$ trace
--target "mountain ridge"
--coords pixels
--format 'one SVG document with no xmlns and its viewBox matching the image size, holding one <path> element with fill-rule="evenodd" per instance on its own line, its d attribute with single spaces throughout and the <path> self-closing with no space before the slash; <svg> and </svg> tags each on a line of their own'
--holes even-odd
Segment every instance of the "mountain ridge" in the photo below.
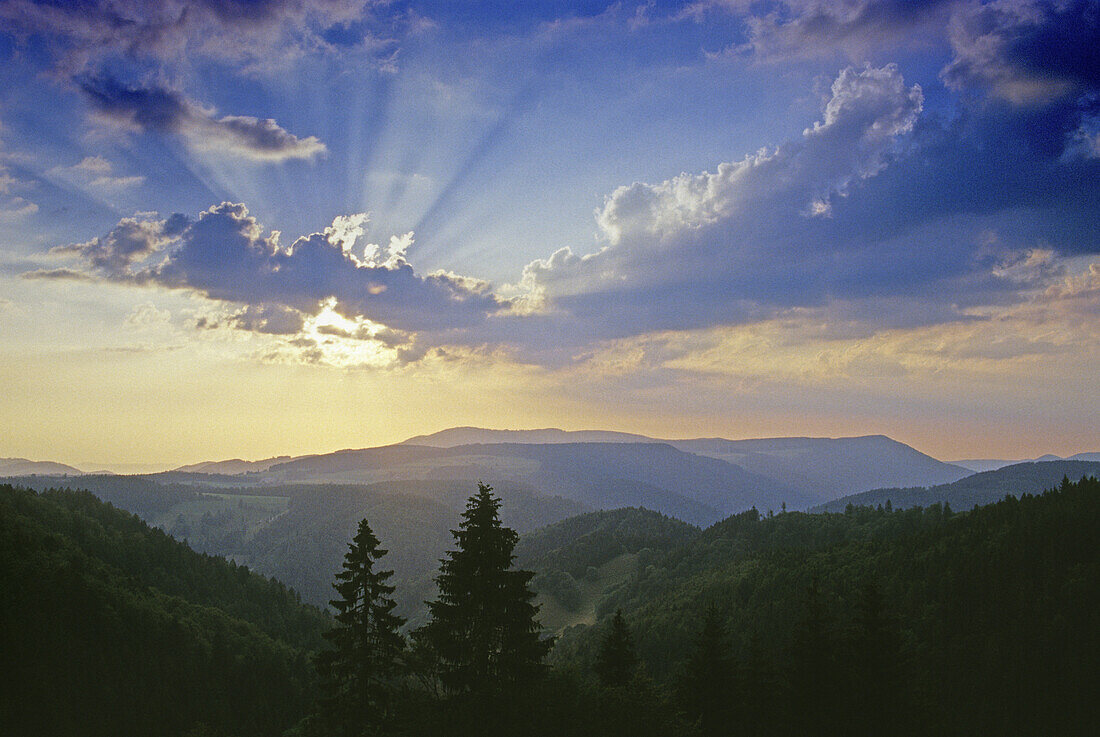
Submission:
<svg viewBox="0 0 1100 737">
<path fill-rule="evenodd" d="M 1100 462 L 1059 460 L 1021 463 L 971 475 L 955 482 L 930 487 L 884 488 L 841 497 L 812 508 L 809 512 L 843 512 L 849 504 L 856 506 L 877 506 L 888 502 L 897 509 L 936 504 L 950 504 L 957 512 L 998 501 L 1008 495 L 1037 494 L 1057 485 L 1065 476 L 1074 481 L 1086 476 L 1100 476 Z"/>
<path fill-rule="evenodd" d="M 73 466 L 53 461 L 30 460 L 25 458 L 0 458 L 0 476 L 11 477 L 34 475 L 81 475 L 85 472 Z"/>
</svg>

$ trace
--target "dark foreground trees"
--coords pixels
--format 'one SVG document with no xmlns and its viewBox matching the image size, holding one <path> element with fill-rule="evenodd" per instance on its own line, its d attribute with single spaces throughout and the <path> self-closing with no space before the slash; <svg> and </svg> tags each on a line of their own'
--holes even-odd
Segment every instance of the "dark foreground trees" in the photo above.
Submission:
<svg viewBox="0 0 1100 737">
<path fill-rule="evenodd" d="M 300 719 L 314 700 L 315 678 L 307 656 L 321 644 L 328 618 L 315 608 L 302 606 L 287 588 L 224 559 L 201 555 L 133 516 L 102 502 L 87 492 L 51 491 L 40 493 L 0 484 L 0 735 L 115 737 L 122 735 L 161 735 L 171 737 L 200 734 L 276 737 Z"/>
<path fill-rule="evenodd" d="M 533 572 L 512 569 L 517 533 L 501 524 L 499 513 L 501 500 L 493 495 L 491 487 L 479 483 L 479 491 L 468 502 L 458 529 L 452 532 L 458 547 L 443 560 L 436 582 L 440 591 L 436 601 L 428 603 L 431 620 L 414 635 L 424 656 L 434 664 L 439 686 L 449 706 L 456 731 L 471 730 L 483 733 L 488 729 L 509 730 L 517 716 L 514 712 L 530 691 L 524 690 L 545 674 L 544 660 L 553 640 L 542 636 L 530 583 Z"/>
<path fill-rule="evenodd" d="M 1092 735 L 1100 717 L 1090 686 L 1100 659 L 1100 566 L 1094 535 L 1100 524 L 1100 481 L 1085 480 L 1041 497 L 1023 496 L 957 515 L 941 507 L 892 511 L 856 507 L 844 515 L 790 513 L 762 519 L 754 513 L 731 518 L 658 555 L 637 555 L 637 570 L 605 595 L 601 624 L 564 631 L 554 653 L 552 670 L 542 665 L 549 643 L 540 637 L 527 573 L 511 570 L 515 533 L 499 524 L 500 501 L 484 486 L 470 500 L 438 578 L 439 598 L 430 605 L 431 621 L 414 636 L 414 669 L 400 700 L 400 716 L 388 734 L 455 737 L 468 735 L 634 737 L 741 735 L 784 737 L 943 734 Z M 589 530 L 557 558 L 584 565 L 580 551 L 602 549 Z"/>
<path fill-rule="evenodd" d="M 329 730 L 345 735 L 386 735 L 393 727 L 400 683 L 402 655 L 405 649 L 405 641 L 399 630 L 405 620 L 392 612 L 396 604 L 392 597 L 395 588 L 387 583 L 394 572 L 376 569 L 376 562 L 388 552 L 381 548 L 366 519 L 361 523 L 345 557 L 344 569 L 337 574 L 334 586 L 340 597 L 330 602 L 336 611 L 336 624 L 325 636 L 334 648 L 322 652 L 316 660 L 325 690 L 321 721 Z"/>
<path fill-rule="evenodd" d="M 595 673 L 604 687 L 611 688 L 627 687 L 635 678 L 639 665 L 632 637 L 623 617 L 621 609 L 617 609 L 612 618 L 608 632 L 601 641 L 594 666 Z"/>
<path fill-rule="evenodd" d="M 729 733 L 730 729 L 736 691 L 734 664 L 732 660 L 723 615 L 714 603 L 709 603 L 704 611 L 702 625 L 677 684 L 677 696 L 688 717 L 694 721 L 703 737 L 715 737 Z"/>
</svg>

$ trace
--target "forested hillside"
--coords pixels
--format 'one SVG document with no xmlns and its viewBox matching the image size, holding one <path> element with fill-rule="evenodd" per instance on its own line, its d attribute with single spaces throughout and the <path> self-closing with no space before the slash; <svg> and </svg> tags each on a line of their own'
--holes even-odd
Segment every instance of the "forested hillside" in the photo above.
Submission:
<svg viewBox="0 0 1100 737">
<path fill-rule="evenodd" d="M 604 617 L 621 607 L 647 672 L 674 692 L 681 685 L 708 607 L 717 609 L 730 663 L 726 721 L 744 734 L 1088 734 L 1097 713 L 1092 684 L 1100 658 L 1100 564 L 1095 535 L 1100 523 L 1100 483 L 1090 478 L 1043 495 L 1009 499 L 959 515 L 938 506 L 898 511 L 855 507 L 844 514 L 782 514 L 764 519 L 752 511 L 729 519 L 649 562 L 599 605 Z M 560 641 L 552 656 L 557 667 L 591 670 L 605 628 L 574 628 Z"/>
<path fill-rule="evenodd" d="M 759 735 L 1090 734 L 1098 713 L 1090 688 L 1100 657 L 1100 561 L 1094 539 L 1100 523 L 1100 481 L 1084 479 L 1036 497 L 1028 494 L 962 513 L 938 505 L 902 510 L 851 506 L 844 514 L 743 512 L 703 530 L 646 509 L 586 513 L 528 533 L 522 541 L 496 517 L 500 502 L 481 489 L 502 545 L 489 547 L 515 598 L 499 610 L 504 617 L 518 604 L 531 621 L 513 632 L 530 643 L 521 691 L 499 690 L 490 680 L 460 687 L 437 669 L 478 655 L 438 628 L 469 603 L 453 586 L 485 589 L 457 551 L 481 538 L 461 535 L 423 542 L 421 555 L 443 555 L 451 564 L 439 590 L 406 578 L 381 602 L 388 613 L 402 596 L 441 596 L 393 638 L 394 652 L 369 656 L 388 673 L 385 710 L 376 714 L 395 735 Z M 346 701 L 328 680 L 327 700 L 315 701 L 317 677 L 308 653 L 327 650 L 324 662 L 354 669 L 359 650 L 321 647 L 329 619 L 286 588 L 225 560 L 204 556 L 85 492 L 25 490 L 0 486 L 0 673 L 0 733 L 275 735 L 291 728 L 320 736 L 356 723 L 332 705 Z M 310 501 L 272 554 L 311 565 L 346 551 L 349 535 L 332 550 L 310 551 L 317 538 L 363 512 L 357 488 L 328 487 L 299 496 Z M 435 533 L 453 513 L 425 496 L 399 517 L 380 496 L 371 555 L 389 570 L 388 540 Z M 558 633 L 545 670 L 537 667 L 548 630 Z M 470 609 L 464 616 L 495 632 L 493 619 Z M 373 539 L 360 519 L 358 541 Z M 513 555 L 519 571 L 503 574 Z M 537 592 L 540 612 L 527 603 Z"/>
<path fill-rule="evenodd" d="M 977 473 L 954 482 L 928 487 L 894 488 L 882 488 L 839 498 L 814 508 L 809 511 L 842 512 L 849 504 L 857 506 L 875 506 L 888 504 L 895 509 L 946 503 L 958 512 L 998 501 L 1008 495 L 1035 494 L 1058 484 L 1063 477 L 1076 479 L 1100 474 L 1100 462 L 1076 460 L 1057 460 L 1013 464 L 994 470 Z"/>
<path fill-rule="evenodd" d="M 229 477 L 174 473 L 149 477 L 94 475 L 71 478 L 38 476 L 14 481 L 41 491 L 58 486 L 87 489 L 100 498 L 137 515 L 199 551 L 229 558 L 291 585 L 307 602 L 324 607 L 331 598 L 332 575 L 338 570 L 346 544 L 361 519 L 368 518 L 391 543 L 390 565 L 396 570 L 401 614 L 415 615 L 431 591 L 431 578 L 471 486 L 469 482 L 438 480 L 396 480 L 367 485 L 312 484 L 242 485 L 245 479 L 236 479 L 237 486 L 220 485 Z M 539 492 L 521 484 L 505 483 L 499 489 L 508 506 L 501 512 L 505 522 L 523 533 L 586 511 L 586 507 L 574 501 Z M 193 485 L 177 482 L 188 478 Z"/>
<path fill-rule="evenodd" d="M 627 508 L 617 510 L 594 512 L 573 517 L 522 536 L 515 550 L 517 565 L 537 572 L 531 585 L 539 595 L 542 625 L 551 631 L 557 632 L 572 624 L 595 624 L 597 607 L 617 587 L 623 585 L 638 567 L 653 556 L 683 544 L 700 534 L 699 528 L 647 509 Z"/>
<path fill-rule="evenodd" d="M 301 605 L 298 596 L 281 584 L 226 561 L 199 554 L 132 515 L 113 508 L 87 492 L 49 491 L 41 494 L 7 485 L 0 490 L 0 734 L 50 735 L 199 734 L 278 735 L 303 717 L 312 703 L 315 676 L 307 654 L 320 647 L 329 618 L 315 608 Z"/>
</svg>

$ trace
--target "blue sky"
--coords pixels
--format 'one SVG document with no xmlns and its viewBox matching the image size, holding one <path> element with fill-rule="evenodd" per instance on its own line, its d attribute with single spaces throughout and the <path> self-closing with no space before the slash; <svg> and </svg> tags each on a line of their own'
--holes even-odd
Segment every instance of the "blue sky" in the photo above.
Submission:
<svg viewBox="0 0 1100 737">
<path fill-rule="evenodd" d="M 180 462 L 212 453 L 256 455 L 367 445 L 455 424 L 602 426 L 666 435 L 889 434 L 945 456 L 1093 450 L 1100 397 L 1092 377 L 1100 332 L 1100 3 L 1025 0 L 909 2 L 903 0 L 493 3 L 260 0 L 32 2 L 0 1 L 0 341 L 3 377 L 21 399 L 8 405 L 5 420 L 27 428 L 0 444 L 0 455 L 59 456 L 74 462 Z M 50 432 L 75 414 L 119 430 L 114 441 L 77 428 L 53 444 Z M 208 401 L 185 391 L 157 393 L 183 366 L 204 380 Z M 262 419 L 265 431 L 230 430 L 213 443 L 210 428 L 243 425 L 228 413 Z M 149 432 L 182 415 L 189 427 L 151 441 Z M 272 414 L 270 397 L 318 397 Z"/>
</svg>

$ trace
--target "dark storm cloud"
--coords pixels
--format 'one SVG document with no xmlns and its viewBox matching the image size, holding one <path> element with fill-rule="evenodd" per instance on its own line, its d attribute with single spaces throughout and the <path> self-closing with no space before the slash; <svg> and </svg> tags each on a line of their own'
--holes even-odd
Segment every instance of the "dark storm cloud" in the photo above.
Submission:
<svg viewBox="0 0 1100 737">
<path fill-rule="evenodd" d="M 149 131 L 180 136 L 191 146 L 258 160 L 276 161 L 311 158 L 326 151 L 324 144 L 315 137 L 298 138 L 282 128 L 273 120 L 242 116 L 217 117 L 212 111 L 203 108 L 177 91 L 159 86 L 129 86 L 110 78 L 88 78 L 80 81 L 80 87 L 93 109 L 99 116 L 125 128 L 142 132 Z"/>
<path fill-rule="evenodd" d="M 940 75 L 949 87 L 976 93 L 1004 120 L 1003 126 L 1009 135 L 1026 138 L 1030 147 L 1047 156 L 1060 156 L 1067 147 L 1097 136 L 1097 117 L 1100 113 L 1100 3 L 1090 0 L 1055 3 L 1017 1 L 963 6 L 954 14 L 949 32 L 954 58 Z"/>
</svg>

